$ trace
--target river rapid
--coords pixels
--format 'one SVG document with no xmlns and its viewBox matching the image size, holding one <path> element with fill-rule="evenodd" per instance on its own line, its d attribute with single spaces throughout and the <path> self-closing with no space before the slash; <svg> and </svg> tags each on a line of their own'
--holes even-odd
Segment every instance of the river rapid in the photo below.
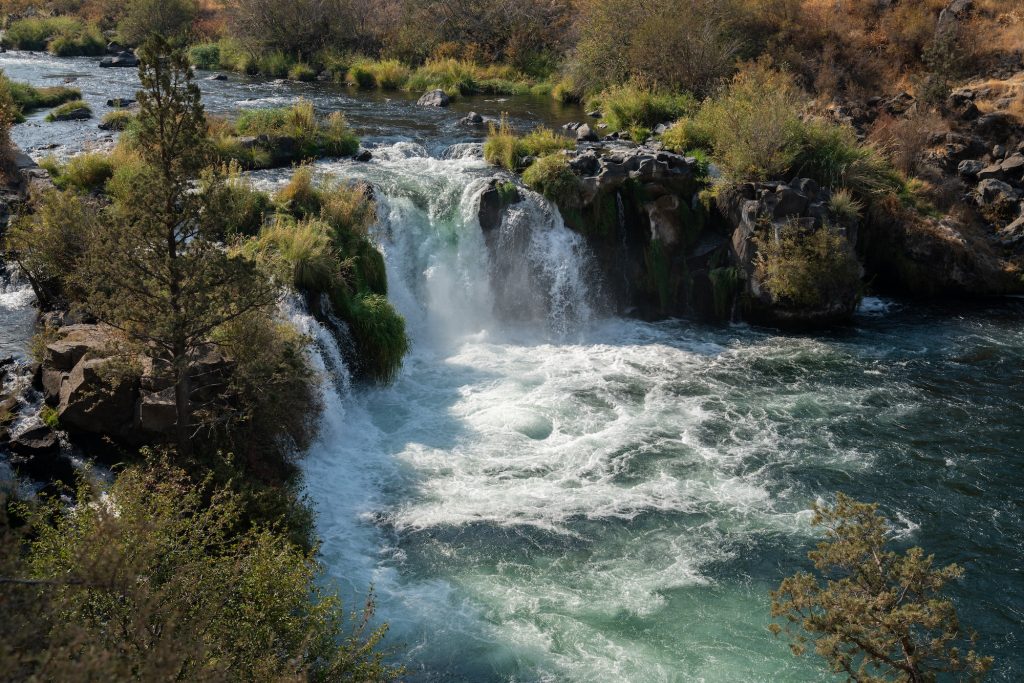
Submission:
<svg viewBox="0 0 1024 683">
<path fill-rule="evenodd" d="M 314 360 L 324 373 L 325 412 L 319 440 L 303 460 L 307 491 L 316 508 L 327 575 L 354 608 L 374 585 L 379 618 L 392 626 L 387 641 L 415 681 L 831 681 L 814 659 L 795 659 L 768 631 L 768 592 L 782 577 L 806 566 L 806 552 L 817 540 L 808 508 L 838 491 L 881 504 L 901 545 L 921 544 L 940 561 L 963 564 L 968 576 L 952 588 L 964 621 L 980 632 L 985 653 L 996 656 L 995 682 L 1023 678 L 1024 564 L 1024 300 L 924 305 L 869 297 L 849 328 L 822 335 L 787 335 L 747 325 L 710 326 L 684 320 L 648 323 L 608 316 L 585 246 L 543 199 L 531 194 L 506 217 L 496 249 L 488 251 L 475 216 L 481 190 L 495 171 L 480 158 L 481 133 L 455 123 L 470 108 L 492 117 L 507 110 L 516 126 L 580 119 L 582 113 L 533 98 L 477 98 L 445 111 L 419 108 L 405 95 L 360 94 L 335 86 L 267 83 L 233 78 L 226 82 L 201 81 L 208 111 L 223 113 L 310 97 L 322 110 L 343 109 L 375 156 L 369 163 L 325 160 L 316 165 L 326 175 L 370 180 L 378 190 L 379 220 L 373 231 L 388 264 L 390 298 L 407 320 L 412 349 L 394 385 L 384 388 L 352 385 L 335 339 L 298 307 L 290 315 L 317 342 Z M 0 65 L 12 78 L 42 85 L 72 77 L 100 113 L 108 97 L 129 96 L 137 86 L 133 71 L 99 70 L 94 62 L 14 53 L 0 55 Z M 94 122 L 45 125 L 42 112 L 15 129 L 14 139 L 37 157 L 108 144 Z M 17 347 L 30 298 L 16 288 L 0 295 L 4 345 Z M 270 188 L 285 182 L 290 171 L 253 173 L 253 182 Z"/>
</svg>

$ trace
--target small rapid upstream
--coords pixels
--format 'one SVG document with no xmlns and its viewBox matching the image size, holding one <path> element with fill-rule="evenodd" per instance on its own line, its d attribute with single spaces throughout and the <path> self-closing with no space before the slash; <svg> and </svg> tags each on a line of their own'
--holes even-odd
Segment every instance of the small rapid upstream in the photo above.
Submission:
<svg viewBox="0 0 1024 683">
<path fill-rule="evenodd" d="M 388 264 L 390 297 L 407 321 L 412 349 L 394 386 L 353 387 L 335 338 L 295 306 L 291 318 L 317 342 L 315 360 L 324 375 L 325 411 L 320 439 L 303 461 L 309 495 L 316 506 L 324 563 L 352 608 L 375 586 L 379 618 L 392 626 L 387 641 L 415 681 L 750 681 L 828 681 L 815 660 L 797 660 L 768 633 L 768 590 L 803 565 L 815 539 L 807 512 L 813 501 L 839 491 L 880 503 L 897 524 L 898 539 L 964 565 L 968 577 L 954 588 L 964 621 L 981 632 L 984 650 L 998 659 L 993 681 L 1018 681 L 1024 674 L 1024 579 L 1024 323 L 1024 300 L 929 307 L 868 299 L 852 328 L 823 336 L 787 336 L 748 326 L 711 327 L 681 320 L 654 324 L 608 317 L 584 245 L 546 202 L 533 194 L 509 213 L 492 253 L 475 218 L 479 194 L 494 171 L 480 159 L 479 133 L 457 128 L 457 113 L 418 109 L 400 97 L 358 96 L 328 87 L 230 81 L 202 83 L 209 109 L 218 113 L 312 97 L 320 108 L 345 110 L 375 154 L 371 163 L 320 162 L 317 169 L 343 178 L 364 177 L 377 187 L 380 219 L 373 231 Z M 90 62 L 25 55 L 0 55 L 10 76 L 38 83 L 74 77 L 91 101 L 130 94 L 135 87 L 129 74 L 99 72 Z M 39 156 L 50 143 L 67 152 L 100 143 L 92 123 L 46 128 L 38 115 L 16 133 Z M 17 287 L 0 296 L 6 344 L 18 346 L 30 295 Z M 536 101 L 461 103 L 492 115 L 511 108 L 514 120 L 558 122 L 563 113 L 541 112 Z M 255 174 L 258 184 L 279 185 L 288 172 Z"/>
</svg>

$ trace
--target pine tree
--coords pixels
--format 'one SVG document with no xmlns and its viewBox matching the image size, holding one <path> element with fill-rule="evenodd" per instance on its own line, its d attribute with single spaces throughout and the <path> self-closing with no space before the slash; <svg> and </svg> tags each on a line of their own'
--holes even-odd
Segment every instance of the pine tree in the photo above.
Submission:
<svg viewBox="0 0 1024 683">
<path fill-rule="evenodd" d="M 942 593 L 946 584 L 963 576 L 963 570 L 956 565 L 935 568 L 934 557 L 915 547 L 901 554 L 887 548 L 890 522 L 877 512 L 877 505 L 859 503 L 840 493 L 834 507 L 816 505 L 812 524 L 826 528 L 827 539 L 808 555 L 825 582 L 805 571 L 785 579 L 772 595 L 772 617 L 782 618 L 783 626 L 773 622 L 771 629 L 775 634 L 785 633 L 791 638 L 791 649 L 797 656 L 804 654 L 812 641 L 815 651 L 827 660 L 831 670 L 859 683 L 931 683 L 941 674 L 957 674 L 960 680 L 980 680 L 992 664 L 992 659 L 962 648 L 972 646 L 974 638 L 964 634 L 952 601 Z"/>
<path fill-rule="evenodd" d="M 173 376 L 177 422 L 177 444 L 181 455 L 191 454 L 194 432 L 191 381 L 197 356 L 210 342 L 210 334 L 219 326 L 276 300 L 276 291 L 245 258 L 230 256 L 206 227 L 204 197 L 217 194 L 193 192 L 193 183 L 211 159 L 204 112 L 185 52 L 173 49 L 164 38 L 153 37 L 139 50 L 142 91 L 138 94 L 139 110 L 136 147 L 142 163 L 112 183 L 114 201 L 105 224 L 95 234 L 80 272 L 88 309 L 97 319 L 125 332 L 132 339 L 141 343 L 154 358 L 168 362 Z"/>
</svg>

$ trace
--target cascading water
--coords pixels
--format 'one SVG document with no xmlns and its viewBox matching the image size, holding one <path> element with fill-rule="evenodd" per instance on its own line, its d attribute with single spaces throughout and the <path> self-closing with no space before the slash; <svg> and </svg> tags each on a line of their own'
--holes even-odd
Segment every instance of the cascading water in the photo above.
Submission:
<svg viewBox="0 0 1024 683">
<path fill-rule="evenodd" d="M 376 149 L 373 163 L 320 164 L 325 172 L 368 179 L 378 188 L 377 238 L 387 261 L 391 299 L 406 318 L 413 346 L 397 382 L 388 388 L 362 388 L 328 408 L 323 437 L 304 462 L 309 490 L 317 504 L 324 562 L 356 603 L 373 583 L 394 644 L 416 680 L 703 681 L 827 680 L 813 660 L 795 660 L 767 631 L 767 594 L 782 574 L 801 566 L 803 551 L 813 540 L 806 509 L 815 498 L 839 489 L 887 503 L 890 514 L 907 521 L 906 536 L 940 552 L 949 539 L 923 538 L 921 501 L 903 494 L 921 474 L 893 475 L 904 459 L 897 448 L 908 411 L 942 411 L 946 400 L 921 401 L 919 367 L 905 360 L 923 352 L 932 364 L 966 340 L 954 329 L 922 352 L 907 335 L 877 329 L 864 336 L 811 339 L 778 337 L 745 327 L 709 328 L 678 322 L 655 324 L 594 318 L 600 287 L 587 276 L 586 249 L 549 204 L 530 192 L 508 211 L 490 251 L 476 218 L 477 199 L 492 172 L 469 145 L 433 158 L 420 146 L 405 143 Z M 996 445 L 1011 437 L 1006 428 L 988 434 Z M 861 325 L 883 325 L 884 314 L 862 317 Z M 959 510 L 970 525 L 980 512 L 966 507 Z"/>
<path fill-rule="evenodd" d="M 742 326 L 704 327 L 691 321 L 643 322 L 601 318 L 602 286 L 587 272 L 584 245 L 535 194 L 510 209 L 490 246 L 475 220 L 476 199 L 494 170 L 481 161 L 479 132 L 456 122 L 470 108 L 495 119 L 505 111 L 520 131 L 542 122 L 554 128 L 583 116 L 546 98 L 459 99 L 447 111 L 414 106 L 415 95 L 362 93 L 327 84 L 278 84 L 231 78 L 227 82 L 200 80 L 208 111 L 229 114 L 243 107 L 310 97 L 322 111 L 343 109 L 375 154 L 371 163 L 318 163 L 325 172 L 370 180 L 378 190 L 381 217 L 376 236 L 387 259 L 391 299 L 406 318 L 413 347 L 393 387 L 351 387 L 338 338 L 294 305 L 291 318 L 316 341 L 316 361 L 326 376 L 322 435 L 304 462 L 308 491 L 316 504 L 325 565 L 353 608 L 374 584 L 381 618 L 393 626 L 387 641 L 419 681 L 827 681 L 814 659 L 797 660 L 768 631 L 768 592 L 783 576 L 806 566 L 805 553 L 815 540 L 806 512 L 813 500 L 841 491 L 879 504 L 898 523 L 897 538 L 964 566 L 968 575 L 952 587 L 965 622 L 979 631 L 983 652 L 997 657 L 991 681 L 1019 681 L 1024 673 L 1024 650 L 1018 647 L 1024 620 L 1024 511 L 1021 505 L 1024 384 L 1024 300 L 975 304 L 970 309 L 868 301 L 851 329 L 808 338 Z M 71 79 L 98 113 L 111 96 L 133 96 L 138 80 L 131 70 L 97 69 L 93 59 L 61 60 L 42 54 L 6 53 L 0 59 L 8 77 L 40 84 Z M 17 143 L 38 157 L 111 142 L 90 122 L 42 124 L 42 110 L 14 130 Z M 4 354 L 24 355 L 33 319 L 30 291 L 17 285 L 0 293 Z M 606 273 L 610 289 L 630 288 L 623 271 Z M 281 172 L 254 174 L 259 183 L 281 182 Z"/>
</svg>

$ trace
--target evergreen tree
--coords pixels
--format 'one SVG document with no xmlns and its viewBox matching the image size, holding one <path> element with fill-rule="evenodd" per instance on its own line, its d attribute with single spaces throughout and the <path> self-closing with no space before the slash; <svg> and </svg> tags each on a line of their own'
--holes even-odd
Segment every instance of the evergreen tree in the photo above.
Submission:
<svg viewBox="0 0 1024 683">
<path fill-rule="evenodd" d="M 827 660 L 831 670 L 859 683 L 932 683 L 941 674 L 958 674 L 961 680 L 980 680 L 992 664 L 992 659 L 962 648 L 973 645 L 973 637 L 965 637 L 952 601 L 942 593 L 946 584 L 963 576 L 963 570 L 955 564 L 936 569 L 933 556 L 916 547 L 901 554 L 887 548 L 889 521 L 877 512 L 877 505 L 859 503 L 840 493 L 834 507 L 815 505 L 813 524 L 826 528 L 827 539 L 808 555 L 823 579 L 804 571 L 784 580 L 772 596 L 772 617 L 783 619 L 783 625 L 772 624 L 771 630 L 777 635 L 784 632 L 792 639 L 791 648 L 797 656 L 804 654 L 812 641 L 816 652 Z"/>
<path fill-rule="evenodd" d="M 194 193 L 192 184 L 210 161 L 205 115 L 185 52 L 172 49 L 165 39 L 153 36 L 139 51 L 142 90 L 138 95 L 139 109 L 136 147 L 142 162 L 110 183 L 114 200 L 106 223 L 95 232 L 80 272 L 88 310 L 100 320 L 122 331 L 145 347 L 154 358 L 168 362 L 173 376 L 177 422 L 177 445 L 181 455 L 191 454 L 194 433 L 191 381 L 196 360 L 216 328 L 276 299 L 276 291 L 245 258 L 230 256 L 205 224 L 208 211 L 203 201 L 216 193 Z"/>
</svg>

